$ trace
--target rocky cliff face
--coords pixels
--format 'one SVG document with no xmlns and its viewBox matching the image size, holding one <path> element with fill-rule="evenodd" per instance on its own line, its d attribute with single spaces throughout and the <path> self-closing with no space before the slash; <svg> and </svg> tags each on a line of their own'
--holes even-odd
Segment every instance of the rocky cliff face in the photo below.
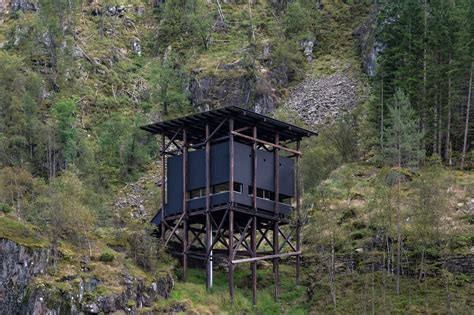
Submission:
<svg viewBox="0 0 474 315">
<path fill-rule="evenodd" d="M 44 280 L 44 278 L 50 278 L 61 258 L 58 252 L 49 248 L 33 249 L 27 248 L 9 240 L 0 239 L 0 315 L 25 314 L 39 315 L 48 314 L 91 314 L 121 312 L 132 314 L 161 311 L 153 307 L 158 299 L 168 298 L 174 285 L 174 279 L 168 274 L 148 281 L 144 279 L 127 274 L 123 274 L 119 289 L 109 290 L 102 281 L 88 274 L 87 262 L 81 263 L 83 272 L 61 277 L 53 282 Z M 182 304 L 165 311 L 173 312 L 174 308 L 178 311 L 184 311 Z"/>
<path fill-rule="evenodd" d="M 0 0 L 0 15 L 18 11 L 36 11 L 37 9 L 37 5 L 36 1 L 32 0 Z"/>
<path fill-rule="evenodd" d="M 48 267 L 54 265 L 56 258 L 56 253 L 50 249 L 29 249 L 9 240 L 0 239 L 0 314 L 16 314 L 23 306 L 23 302 L 27 297 L 27 289 L 33 277 L 37 275 L 45 273 Z"/>
<path fill-rule="evenodd" d="M 275 88 L 268 78 L 264 76 L 255 78 L 241 70 L 241 66 L 238 62 L 234 64 L 220 65 L 222 72 L 227 72 L 225 76 L 220 77 L 212 74 L 203 76 L 197 75 L 198 69 L 191 73 L 191 79 L 189 88 L 190 92 L 190 98 L 193 105 L 201 110 L 206 110 L 226 106 L 238 106 L 248 108 L 260 113 L 268 113 L 275 109 L 276 103 Z"/>
</svg>

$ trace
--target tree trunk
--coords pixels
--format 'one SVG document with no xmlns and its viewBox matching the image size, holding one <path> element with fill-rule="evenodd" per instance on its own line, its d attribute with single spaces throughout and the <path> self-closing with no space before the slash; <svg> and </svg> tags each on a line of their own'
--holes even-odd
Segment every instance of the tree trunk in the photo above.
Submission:
<svg viewBox="0 0 474 315">
<path fill-rule="evenodd" d="M 336 295 L 335 276 L 335 242 L 334 238 L 335 236 L 333 235 L 331 239 L 331 292 L 334 309 L 334 314 L 337 314 L 337 308 Z M 333 233 L 334 234 L 334 230 Z"/>
<path fill-rule="evenodd" d="M 437 130 L 438 134 L 438 154 L 441 159 L 442 156 L 442 127 L 441 129 L 442 123 L 442 117 L 441 102 L 442 100 L 441 95 L 442 94 L 438 93 L 438 109 L 437 107 L 438 122 L 437 126 L 438 126 Z"/>
<path fill-rule="evenodd" d="M 371 288 L 371 292 L 372 296 L 371 300 L 372 304 L 372 315 L 375 315 L 375 268 L 373 260 L 372 263 L 372 269 Z"/>
<path fill-rule="evenodd" d="M 396 282 L 396 292 L 398 296 L 400 293 L 400 274 L 401 256 L 400 258 L 401 250 L 401 213 L 400 204 L 401 182 L 400 176 L 401 172 L 401 132 L 400 127 L 397 131 L 398 141 L 397 139 L 398 145 L 398 169 L 399 173 L 397 177 L 397 214 L 396 212 L 397 218 L 397 259 Z M 398 112 L 399 117 L 400 115 L 400 106 L 401 105 L 397 104 Z"/>
<path fill-rule="evenodd" d="M 386 277 L 385 264 L 385 253 L 383 253 L 382 262 L 382 314 L 385 314 L 386 312 L 386 282 L 385 275 Z"/>
<path fill-rule="evenodd" d="M 427 89 L 427 0 L 424 0 L 424 41 L 423 64 L 423 101 L 421 106 L 422 108 L 421 126 L 423 135 L 427 134 L 426 133 L 426 111 Z M 424 139 L 422 142 L 422 149 L 425 149 Z"/>
<path fill-rule="evenodd" d="M 451 83 L 452 85 L 451 79 L 451 75 L 450 70 L 451 72 L 452 57 L 451 52 L 450 50 L 449 57 L 448 78 L 448 90 L 447 111 L 448 109 L 447 116 L 447 125 L 445 149 L 445 159 L 451 167 L 450 150 L 450 145 L 451 123 Z"/>
<path fill-rule="evenodd" d="M 423 248 L 421 255 L 420 268 L 419 275 L 419 279 L 418 280 L 420 284 L 422 280 L 422 279 L 424 276 L 424 268 L 425 252 Z"/>
<path fill-rule="evenodd" d="M 465 123 L 464 138 L 463 147 L 461 163 L 461 169 L 464 169 L 466 151 L 467 149 L 467 143 L 469 127 L 469 117 L 471 101 L 472 84 L 472 80 L 474 67 L 474 60 L 471 64 L 471 67 L 469 85 L 468 98 Z"/>
<path fill-rule="evenodd" d="M 381 78 L 381 111 L 380 130 L 380 139 L 381 151 L 385 150 L 384 149 L 384 143 L 383 139 L 384 135 L 384 83 L 384 78 L 383 69 L 382 67 Z"/>
<path fill-rule="evenodd" d="M 448 271 L 445 266 L 445 286 L 447 302 L 448 314 L 453 314 L 452 306 L 451 301 L 451 296 L 449 286 L 449 276 Z"/>
<path fill-rule="evenodd" d="M 435 105 L 433 108 L 433 150 L 432 155 L 436 154 L 438 150 L 437 143 L 438 142 L 437 135 L 438 126 L 437 123 L 438 118 L 437 114 L 438 102 L 438 93 L 435 93 L 434 99 L 435 101 Z M 435 86 L 435 90 L 438 90 L 438 88 L 436 84 Z"/>
</svg>

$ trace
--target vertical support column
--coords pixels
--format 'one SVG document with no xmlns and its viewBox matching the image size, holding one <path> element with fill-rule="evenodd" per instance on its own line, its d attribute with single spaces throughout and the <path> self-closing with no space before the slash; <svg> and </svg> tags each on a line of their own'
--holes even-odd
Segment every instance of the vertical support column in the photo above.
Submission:
<svg viewBox="0 0 474 315">
<path fill-rule="evenodd" d="M 186 128 L 183 128 L 183 139 L 182 148 L 183 184 L 183 204 L 182 206 L 184 215 L 183 222 L 183 280 L 185 281 L 187 280 L 188 258 L 188 224 L 187 201 L 187 190 L 188 184 L 187 186 L 188 164 L 188 153 Z"/>
<path fill-rule="evenodd" d="M 165 239 L 165 234 L 166 230 L 164 219 L 165 219 L 166 189 L 165 177 L 166 175 L 166 154 L 165 150 L 166 146 L 165 140 L 165 136 L 164 131 L 161 135 L 161 141 L 162 145 L 161 156 L 162 171 L 161 178 L 161 241 L 164 245 Z"/>
<path fill-rule="evenodd" d="M 253 217 L 251 233 L 251 245 L 252 257 L 257 257 L 256 248 L 256 241 L 257 219 L 256 213 L 257 211 L 257 201 L 256 197 L 257 187 L 257 142 L 254 140 L 252 148 L 253 167 L 252 170 L 252 204 L 254 213 Z M 256 293 L 257 291 L 257 262 L 255 261 L 251 263 L 252 279 L 252 301 L 254 306 L 256 305 L 257 297 Z M 257 127 L 253 125 L 253 138 L 257 140 Z"/>
<path fill-rule="evenodd" d="M 279 192 L 280 188 L 279 183 L 279 149 L 276 147 L 274 147 L 274 195 L 274 213 L 273 236 L 273 252 L 275 255 L 279 253 L 279 231 L 278 220 Z M 275 288 L 274 297 L 277 302 L 279 295 L 279 258 L 273 258 L 273 270 L 274 276 Z M 279 133 L 275 133 L 275 144 L 279 146 Z"/>
<path fill-rule="evenodd" d="M 301 249 L 301 242 L 300 238 L 301 230 L 301 225 L 300 202 L 300 179 L 299 168 L 300 156 L 298 153 L 295 158 L 295 187 L 296 209 L 297 220 L 296 235 L 296 250 L 298 253 Z M 296 255 L 296 285 L 299 285 L 300 281 L 300 255 Z M 300 140 L 297 141 L 297 146 L 296 150 L 300 152 Z"/>
<path fill-rule="evenodd" d="M 212 286 L 212 255 L 211 257 L 212 249 L 212 234 L 210 206 L 210 145 L 210 141 L 209 137 L 210 133 L 209 127 L 209 123 L 207 121 L 206 126 L 206 138 L 205 155 L 205 159 L 206 167 L 205 165 L 206 179 L 206 258 L 207 256 L 206 265 L 206 289 L 209 290 Z"/>
<path fill-rule="evenodd" d="M 233 302 L 234 298 L 234 265 L 232 264 L 232 260 L 234 256 L 234 192 L 233 188 L 234 184 L 234 136 L 232 132 L 234 128 L 234 121 L 232 117 L 229 120 L 229 208 L 229 248 L 229 290 L 231 302 Z"/>
</svg>

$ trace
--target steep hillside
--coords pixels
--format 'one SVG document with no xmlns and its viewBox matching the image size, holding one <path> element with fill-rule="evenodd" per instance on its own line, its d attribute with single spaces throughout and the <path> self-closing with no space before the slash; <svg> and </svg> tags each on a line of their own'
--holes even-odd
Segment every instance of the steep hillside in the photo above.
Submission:
<svg viewBox="0 0 474 315">
<path fill-rule="evenodd" d="M 155 1 L 131 0 L 0 0 L 0 314 L 161 313 L 263 314 L 350 313 L 468 313 L 473 307 L 473 191 L 472 108 L 473 2 L 466 0 L 422 3 L 413 0 L 375 4 L 359 1 L 231 1 L 177 0 Z M 236 301 L 229 304 L 224 266 L 217 266 L 214 290 L 205 292 L 202 268 L 191 269 L 188 283 L 180 282 L 180 266 L 159 245 L 148 222 L 160 204 L 161 166 L 157 159 L 159 141 L 138 128 L 141 124 L 228 105 L 237 105 L 319 131 L 318 137 L 303 142 L 302 166 L 305 216 L 302 285 L 294 285 L 292 261 L 283 261 L 280 300 L 274 303 L 271 267 L 259 263 L 259 305 L 251 306 L 249 269 L 237 268 Z"/>
</svg>

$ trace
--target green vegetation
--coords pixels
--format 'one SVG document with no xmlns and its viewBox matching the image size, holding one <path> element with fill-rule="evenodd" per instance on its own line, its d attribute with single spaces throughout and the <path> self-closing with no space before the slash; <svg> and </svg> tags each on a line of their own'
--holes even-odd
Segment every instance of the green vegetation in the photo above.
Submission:
<svg viewBox="0 0 474 315">
<path fill-rule="evenodd" d="M 0 236 L 31 248 L 55 247 L 62 255 L 57 267 L 35 279 L 37 285 L 45 285 L 60 298 L 62 292 L 71 292 L 79 278 L 100 280 L 100 285 L 87 295 L 91 298 L 124 291 L 123 274 L 142 278 L 148 284 L 157 276 L 174 272 L 175 262 L 158 246 L 148 222 L 160 204 L 155 181 L 162 167 L 153 163 L 159 150 L 156 138 L 137 128 L 153 120 L 171 118 L 222 104 L 223 97 L 245 90 L 249 106 L 257 106 L 257 96 L 269 96 L 276 117 L 304 127 L 297 114 L 282 106 L 291 88 L 308 75 L 317 77 L 340 72 L 352 76 L 368 95 L 367 102 L 325 126 L 308 126 L 318 130 L 318 137 L 304 141 L 302 163 L 305 220 L 303 249 L 307 263 L 301 288 L 294 285 L 292 268 L 282 265 L 282 295 L 278 304 L 273 301 L 271 267 L 259 265 L 258 306 L 251 306 L 248 269 L 237 267 L 235 304 L 229 305 L 225 272 L 217 271 L 213 291 L 205 293 L 203 269 L 191 269 L 188 283 L 177 281 L 171 297 L 146 310 L 184 303 L 190 312 L 275 314 L 342 313 L 468 313 L 472 304 L 473 278 L 448 268 L 449 258 L 470 256 L 474 245 L 472 205 L 474 153 L 472 149 L 472 88 L 474 43 L 473 2 L 468 0 L 448 1 L 387 1 L 376 6 L 363 1 L 245 1 L 241 2 L 170 0 L 155 6 L 158 1 L 55 1 L 39 0 L 39 11 L 19 10 L 0 18 L 0 230 Z M 144 185 L 143 213 L 128 204 L 121 208 L 114 205 L 144 173 L 151 179 Z M 366 51 L 376 47 L 375 78 L 362 75 L 360 50 Z M 306 40 L 314 42 L 313 62 L 306 61 L 301 44 Z M 88 260 L 88 273 L 82 270 L 80 260 Z M 128 300 L 128 307 L 137 307 L 136 301 Z"/>
<path fill-rule="evenodd" d="M 113 253 L 109 252 L 103 252 L 99 257 L 99 261 L 104 262 L 111 262 L 113 261 L 115 257 Z"/>
<path fill-rule="evenodd" d="M 31 248 L 42 248 L 50 245 L 47 239 L 41 236 L 40 232 L 32 225 L 28 224 L 24 224 L 18 221 L 13 217 L 8 216 L 0 214 L 0 238 L 11 240 L 21 245 Z"/>
<path fill-rule="evenodd" d="M 448 164 L 464 167 L 465 155 L 468 150 L 465 135 L 470 132 L 465 128 L 469 123 L 468 115 L 472 86 L 469 82 L 474 68 L 472 67 L 474 23 L 471 18 L 474 8 L 472 1 L 447 2 L 439 1 L 421 3 L 411 1 L 393 2 L 381 6 L 377 38 L 384 46 L 379 58 L 374 97 L 370 114 L 374 116 L 374 129 L 379 130 L 381 139 L 380 148 L 383 148 L 383 130 L 388 122 L 384 118 L 387 108 L 397 91 L 401 89 L 408 98 L 419 122 L 419 126 L 423 134 L 424 149 L 429 154 L 438 154 Z"/>
<path fill-rule="evenodd" d="M 157 306 L 169 305 L 178 302 L 187 304 L 189 312 L 210 313 L 229 312 L 227 313 L 235 314 L 243 312 L 253 314 L 274 314 L 282 311 L 286 313 L 297 314 L 305 314 L 308 310 L 308 305 L 305 298 L 306 290 L 304 286 L 296 287 L 294 279 L 294 266 L 281 265 L 281 294 L 279 303 L 275 303 L 273 296 L 274 289 L 271 266 L 259 266 L 258 273 L 258 303 L 256 307 L 252 306 L 251 298 L 251 274 L 249 269 L 244 266 L 235 269 L 236 288 L 234 304 L 231 305 L 228 294 L 228 284 L 226 274 L 224 270 L 219 270 L 214 273 L 214 284 L 210 292 L 206 292 L 205 285 L 204 270 L 191 268 L 188 275 L 189 280 L 185 283 L 178 282 L 173 292 L 170 299 L 166 301 L 161 301 Z"/>
</svg>

